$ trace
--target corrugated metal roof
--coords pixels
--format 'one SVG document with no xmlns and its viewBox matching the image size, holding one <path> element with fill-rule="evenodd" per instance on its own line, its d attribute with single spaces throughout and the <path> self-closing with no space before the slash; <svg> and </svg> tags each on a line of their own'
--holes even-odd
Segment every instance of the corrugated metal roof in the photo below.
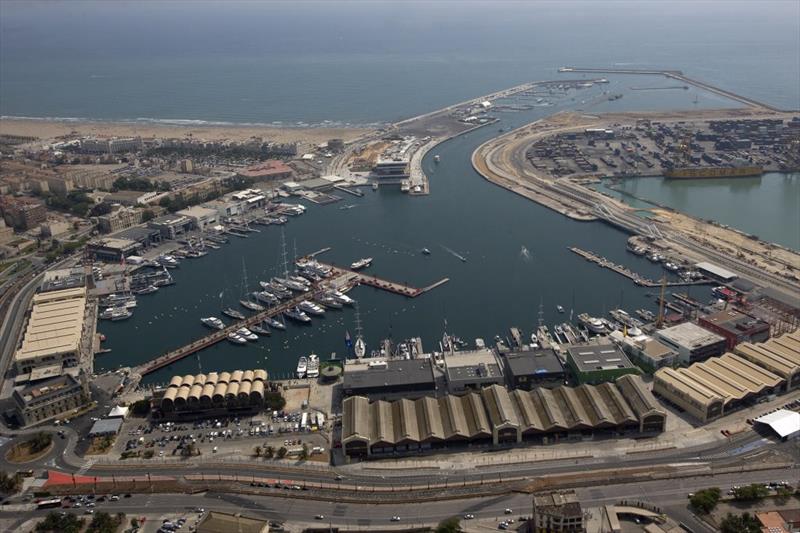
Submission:
<svg viewBox="0 0 800 533">
<path fill-rule="evenodd" d="M 649 414 L 656 413 L 666 416 L 665 412 L 653 395 L 646 387 L 641 377 L 637 375 L 626 375 L 618 378 L 615 382 L 620 389 L 625 399 L 639 419 Z"/>
<path fill-rule="evenodd" d="M 481 390 L 481 394 L 486 407 L 491 423 L 496 427 L 507 425 L 518 427 L 520 426 L 520 421 L 515 409 L 507 388 L 496 385 L 492 385 Z"/>
<path fill-rule="evenodd" d="M 520 417 L 521 429 L 526 430 L 533 429 L 539 431 L 543 431 L 545 427 L 540 414 L 537 410 L 535 405 L 531 397 L 531 392 L 518 389 L 512 391 L 511 395 L 516 402 Z"/>
<path fill-rule="evenodd" d="M 722 363 L 743 375 L 745 375 L 752 379 L 762 383 L 769 387 L 774 387 L 779 385 L 783 380 L 781 377 L 750 361 L 740 356 L 730 353 L 725 353 L 718 359 Z"/>
<path fill-rule="evenodd" d="M 682 394 L 692 399 L 696 402 L 701 405 L 707 406 L 715 402 L 722 402 L 724 398 L 695 380 L 689 375 L 682 373 L 670 368 L 663 368 L 655 373 L 655 380 L 660 380 L 674 389 L 678 390 Z M 631 405 L 636 409 L 638 404 L 632 400 Z"/>
</svg>

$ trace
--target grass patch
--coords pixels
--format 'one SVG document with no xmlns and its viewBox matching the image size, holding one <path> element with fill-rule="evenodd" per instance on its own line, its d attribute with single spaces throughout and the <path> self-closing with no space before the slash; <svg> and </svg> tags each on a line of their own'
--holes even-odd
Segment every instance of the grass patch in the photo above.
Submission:
<svg viewBox="0 0 800 533">
<path fill-rule="evenodd" d="M 52 449 L 54 445 L 51 438 L 46 444 L 31 440 L 20 443 L 12 447 L 6 455 L 6 460 L 11 463 L 25 463 L 34 461 L 48 454 Z"/>
</svg>

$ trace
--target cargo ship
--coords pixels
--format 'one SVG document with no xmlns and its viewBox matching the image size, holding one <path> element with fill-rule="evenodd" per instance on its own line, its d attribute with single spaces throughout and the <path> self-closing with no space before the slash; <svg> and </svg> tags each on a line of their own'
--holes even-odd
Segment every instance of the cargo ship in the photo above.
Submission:
<svg viewBox="0 0 800 533">
<path fill-rule="evenodd" d="M 764 171 L 762 167 L 758 166 L 731 166 L 727 167 L 678 167 L 666 170 L 664 174 L 666 178 L 675 179 L 690 179 L 713 178 L 741 177 L 758 176 L 762 175 Z"/>
</svg>

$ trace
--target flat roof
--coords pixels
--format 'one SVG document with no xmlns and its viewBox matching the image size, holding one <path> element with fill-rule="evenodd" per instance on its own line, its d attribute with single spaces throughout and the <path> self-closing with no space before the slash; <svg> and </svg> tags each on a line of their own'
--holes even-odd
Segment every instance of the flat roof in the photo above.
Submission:
<svg viewBox="0 0 800 533">
<path fill-rule="evenodd" d="M 132 240 L 116 237 L 108 237 L 94 240 L 89 243 L 90 246 L 121 250 L 132 247 L 138 246 L 138 243 Z"/>
<path fill-rule="evenodd" d="M 686 322 L 681 324 L 660 330 L 656 332 L 657 337 L 684 348 L 693 349 L 710 345 L 721 342 L 724 342 L 724 338 L 717 334 L 707 330 L 698 325 L 691 322 Z"/>
<path fill-rule="evenodd" d="M 190 217 L 202 218 L 205 217 L 216 216 L 217 212 L 216 210 L 200 206 L 193 206 L 188 208 L 177 211 L 177 214 Z"/>
<path fill-rule="evenodd" d="M 370 367 L 365 364 L 354 363 L 345 365 L 343 390 L 357 391 L 363 389 L 367 389 L 385 387 L 389 389 L 400 386 L 421 385 L 429 385 L 432 389 L 435 384 L 431 362 L 426 359 L 418 359 L 414 360 L 396 360 L 386 361 L 386 368 Z"/>
<path fill-rule="evenodd" d="M 474 350 L 444 354 L 444 359 L 448 380 L 449 382 L 479 379 L 501 378 L 503 375 L 502 369 L 498 360 L 493 351 L 486 349 Z"/>
<path fill-rule="evenodd" d="M 770 426 L 782 439 L 800 432 L 800 413 L 784 409 L 783 408 L 755 419 L 753 421 Z"/>
<path fill-rule="evenodd" d="M 727 309 L 704 316 L 701 319 L 732 333 L 747 333 L 757 328 L 761 329 L 770 327 L 767 323 L 755 317 L 731 309 Z"/>
<path fill-rule="evenodd" d="M 739 277 L 738 275 L 732 272 L 712 263 L 706 262 L 701 262 L 694 265 L 698 269 L 707 272 L 721 279 L 726 280 L 733 280 Z"/>
<path fill-rule="evenodd" d="M 506 365 L 510 374 L 514 376 L 557 374 L 565 372 L 560 360 L 553 349 L 545 349 L 523 352 L 513 352 L 505 355 Z"/>
<path fill-rule="evenodd" d="M 14 359 L 18 361 L 51 355 L 57 355 L 79 350 L 82 330 L 84 324 L 86 303 L 85 288 L 46 292 L 35 296 L 30 318 L 27 325 L 21 347 L 15 354 Z"/>
<path fill-rule="evenodd" d="M 567 350 L 569 355 L 580 372 L 588 372 L 626 368 L 633 368 L 634 366 L 625 354 L 614 344 L 609 343 L 607 344 L 588 344 L 567 346 Z"/>
</svg>

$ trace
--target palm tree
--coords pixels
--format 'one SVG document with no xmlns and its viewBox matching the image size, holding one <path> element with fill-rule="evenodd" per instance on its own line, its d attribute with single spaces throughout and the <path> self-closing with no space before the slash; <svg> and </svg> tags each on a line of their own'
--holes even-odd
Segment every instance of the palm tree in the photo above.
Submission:
<svg viewBox="0 0 800 533">
<path fill-rule="evenodd" d="M 262 447 L 260 446 L 256 446 L 254 450 L 255 451 L 255 455 L 257 458 L 261 456 L 262 451 Z"/>
</svg>

